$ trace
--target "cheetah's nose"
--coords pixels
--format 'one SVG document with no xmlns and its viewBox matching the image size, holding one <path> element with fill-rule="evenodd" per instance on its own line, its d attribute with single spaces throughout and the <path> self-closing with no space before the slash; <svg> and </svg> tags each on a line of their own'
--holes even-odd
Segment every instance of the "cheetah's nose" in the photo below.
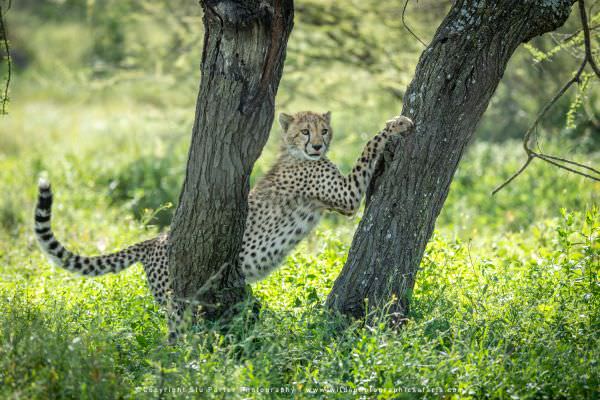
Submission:
<svg viewBox="0 0 600 400">
<path fill-rule="evenodd" d="M 313 149 L 317 151 L 319 151 L 323 146 L 324 145 L 317 144 L 316 145 L 312 145 Z"/>
</svg>

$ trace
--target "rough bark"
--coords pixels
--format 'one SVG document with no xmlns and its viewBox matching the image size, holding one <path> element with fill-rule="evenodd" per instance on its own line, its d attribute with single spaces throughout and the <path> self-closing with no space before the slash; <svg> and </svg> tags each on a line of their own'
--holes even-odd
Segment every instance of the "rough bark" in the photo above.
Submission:
<svg viewBox="0 0 600 400">
<path fill-rule="evenodd" d="M 410 296 L 415 283 L 416 276 L 426 245 L 432 234 L 436 219 L 448 194 L 448 190 L 459 161 L 505 70 L 508 60 L 519 45 L 543 33 L 555 30 L 563 24 L 569 16 L 574 0 L 457 0 L 437 31 L 431 43 L 421 55 L 414 78 L 404 97 L 403 114 L 414 120 L 416 127 L 414 134 L 390 144 L 385 159 L 380 163 L 377 178 L 373 180 L 369 191 L 371 195 L 362 220 L 354 237 L 348 259 L 328 298 L 328 305 L 338 311 L 356 317 L 364 317 L 372 308 L 387 305 L 395 323 L 401 322 L 408 312 Z"/>
<path fill-rule="evenodd" d="M 203 315 L 209 318 L 217 318 L 245 297 L 247 289 L 237 268 L 237 259 L 245 226 L 250 172 L 268 138 L 274 116 L 274 99 L 281 76 L 287 42 L 293 23 L 293 0 L 252 1 L 228 1 L 206 0 L 202 2 L 205 32 L 201 68 L 202 73 L 185 179 L 169 236 L 169 265 L 175 299 L 184 299 L 186 304 L 204 304 Z M 215 286 L 198 294 L 199 289 L 211 277 L 217 277 Z"/>
</svg>

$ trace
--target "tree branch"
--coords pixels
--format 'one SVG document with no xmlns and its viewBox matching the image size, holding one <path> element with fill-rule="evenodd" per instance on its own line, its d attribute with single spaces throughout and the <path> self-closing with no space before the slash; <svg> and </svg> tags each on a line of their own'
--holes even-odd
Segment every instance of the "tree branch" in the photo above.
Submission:
<svg viewBox="0 0 600 400">
<path fill-rule="evenodd" d="M 405 0 L 405 1 L 402 12 L 401 19 L 403 25 L 406 30 L 414 37 L 425 47 L 427 47 L 427 44 L 411 30 L 405 21 L 405 15 L 409 0 Z"/>
<path fill-rule="evenodd" d="M 541 159 L 557 167 L 582 176 L 593 180 L 600 181 L 600 177 L 595 177 L 586 173 L 579 171 L 569 167 L 563 165 L 555 161 L 554 161 L 549 157 L 543 154 L 537 154 L 536 157 Z M 593 168 L 585 167 L 590 169 L 595 171 Z"/>
<path fill-rule="evenodd" d="M 543 158 L 548 158 L 553 160 L 570 164 L 586 169 L 587 169 L 595 173 L 600 175 L 600 170 L 598 170 L 592 167 L 570 160 L 550 155 L 544 154 L 539 154 L 539 155 L 541 159 L 543 155 Z"/>
<path fill-rule="evenodd" d="M 557 167 L 593 180 L 600 181 L 600 171 L 592 167 L 577 162 L 554 156 L 545 154 L 532 150 L 530 146 L 531 138 L 539 124 L 545 115 L 573 84 L 579 83 L 586 66 L 589 65 L 600 80 L 600 71 L 593 57 L 591 44 L 590 31 L 587 14 L 585 6 L 585 0 L 578 0 L 580 17 L 584 39 L 585 55 L 583 60 L 575 74 L 555 95 L 543 108 L 525 134 L 523 138 L 523 148 L 527 155 L 527 160 L 520 169 L 507 180 L 492 191 L 493 196 L 524 172 L 534 158 L 538 158 Z M 564 165 L 560 163 L 572 165 L 591 171 L 598 176 L 594 176 Z"/>
<path fill-rule="evenodd" d="M 0 35 L 1 35 L 4 48 L 5 55 L 7 68 L 7 74 L 3 93 L 2 98 L 2 104 L 0 114 L 4 115 L 7 114 L 6 109 L 6 105 L 8 101 L 8 92 L 11 78 L 12 70 L 12 65 L 8 40 L 4 19 L 4 13 L 3 6 L 0 2 Z M 6 12 L 11 6 L 11 1 L 9 0 L 7 3 Z"/>
<path fill-rule="evenodd" d="M 587 12 L 585 8 L 584 0 L 579 0 L 578 2 L 584 36 L 585 54 L 585 59 L 589 64 L 592 69 L 598 78 L 600 79 L 600 70 L 596 64 L 592 54 L 590 31 L 589 24 L 588 26 Z"/>
</svg>

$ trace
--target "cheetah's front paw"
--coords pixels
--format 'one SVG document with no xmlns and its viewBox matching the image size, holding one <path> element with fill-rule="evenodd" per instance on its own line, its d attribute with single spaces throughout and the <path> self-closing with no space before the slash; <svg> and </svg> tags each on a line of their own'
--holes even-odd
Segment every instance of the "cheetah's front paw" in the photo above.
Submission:
<svg viewBox="0 0 600 400">
<path fill-rule="evenodd" d="M 388 133 L 393 135 L 400 134 L 405 135 L 410 132 L 414 125 L 411 119 L 404 116 L 396 116 L 390 120 L 386 121 L 386 125 L 385 129 Z"/>
</svg>

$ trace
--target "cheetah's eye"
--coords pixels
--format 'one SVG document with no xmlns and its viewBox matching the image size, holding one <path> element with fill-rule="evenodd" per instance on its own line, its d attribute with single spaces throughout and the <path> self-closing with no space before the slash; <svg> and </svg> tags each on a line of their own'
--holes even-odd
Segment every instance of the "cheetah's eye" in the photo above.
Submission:
<svg viewBox="0 0 600 400">
<path fill-rule="evenodd" d="M 302 129 L 301 132 L 303 135 L 309 135 L 309 133 L 310 133 L 308 129 Z"/>
<path fill-rule="evenodd" d="M 323 129 L 321 133 L 323 134 L 321 135 L 326 135 L 328 133 L 328 129 Z"/>
</svg>

